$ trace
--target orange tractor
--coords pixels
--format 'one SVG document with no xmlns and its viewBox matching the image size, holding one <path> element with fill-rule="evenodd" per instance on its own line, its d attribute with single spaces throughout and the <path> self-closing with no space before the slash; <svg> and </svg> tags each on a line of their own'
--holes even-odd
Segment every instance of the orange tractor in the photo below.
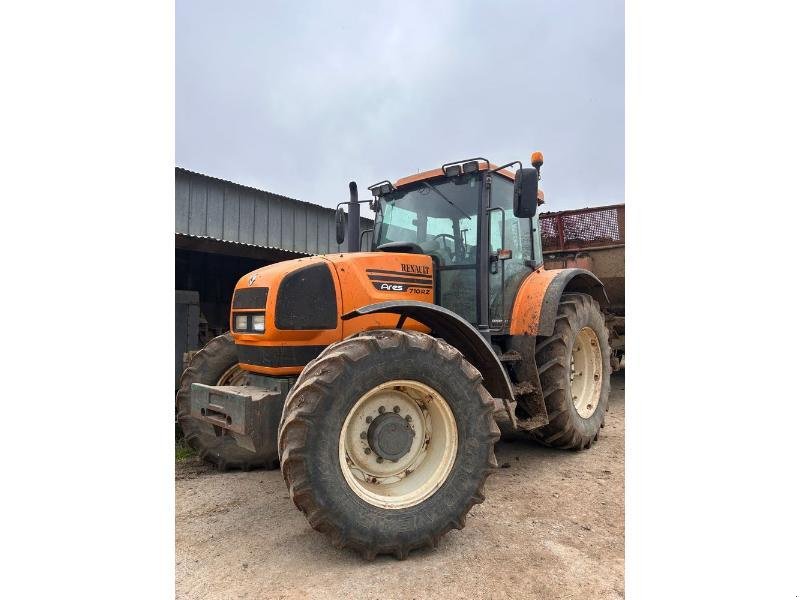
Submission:
<svg viewBox="0 0 800 600">
<path fill-rule="evenodd" d="M 230 333 L 214 339 L 190 361 L 177 396 L 178 417 L 188 442 L 207 460 L 224 469 L 275 465 L 278 460 L 291 497 L 313 528 L 327 534 L 336 546 L 352 548 L 368 558 L 387 553 L 402 558 L 417 547 L 434 547 L 447 531 L 463 527 L 469 509 L 483 500 L 484 481 L 495 467 L 494 445 L 501 435 L 495 419 L 547 446 L 574 450 L 587 449 L 598 437 L 608 402 L 611 353 L 601 303 L 607 302 L 603 285 L 590 271 L 578 268 L 544 270 L 537 212 L 542 155 L 535 152 L 529 169 L 517 161 L 498 167 L 483 158 L 463 160 L 398 180 L 371 185 L 372 200 L 359 202 L 355 183 L 351 183 L 347 217 L 340 206 L 337 210 L 337 237 L 350 251 L 281 262 L 254 271 L 239 279 L 231 302 Z M 370 252 L 360 252 L 359 203 L 368 202 L 376 214 Z"/>
</svg>

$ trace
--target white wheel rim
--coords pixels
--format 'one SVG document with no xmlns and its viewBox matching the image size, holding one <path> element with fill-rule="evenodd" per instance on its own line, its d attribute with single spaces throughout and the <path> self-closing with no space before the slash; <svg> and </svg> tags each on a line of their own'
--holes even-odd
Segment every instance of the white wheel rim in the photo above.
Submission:
<svg viewBox="0 0 800 600">
<path fill-rule="evenodd" d="M 339 442 L 339 458 L 341 470 L 350 488 L 362 499 L 372 505 L 387 509 L 403 509 L 419 504 L 435 493 L 446 480 L 452 469 L 457 452 L 458 438 L 456 421 L 448 404 L 438 392 L 421 382 L 409 380 L 393 380 L 374 387 L 361 397 L 351 409 L 341 430 Z M 395 412 L 409 424 L 414 433 L 410 448 L 404 455 L 395 461 L 381 458 L 365 437 L 371 423 L 382 414 Z"/>
<path fill-rule="evenodd" d="M 226 370 L 218 380 L 216 386 L 241 386 L 246 384 L 246 378 L 247 372 L 241 369 L 237 363 Z"/>
<path fill-rule="evenodd" d="M 592 416 L 598 408 L 602 383 L 602 357 L 597 334 L 591 327 L 584 327 L 578 333 L 573 344 L 570 368 L 570 386 L 573 403 L 580 417 L 586 419 Z"/>
</svg>

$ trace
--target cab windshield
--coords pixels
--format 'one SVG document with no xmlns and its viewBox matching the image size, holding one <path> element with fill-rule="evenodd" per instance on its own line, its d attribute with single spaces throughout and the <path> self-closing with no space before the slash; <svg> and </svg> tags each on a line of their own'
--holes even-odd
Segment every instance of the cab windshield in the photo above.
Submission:
<svg viewBox="0 0 800 600">
<path fill-rule="evenodd" d="M 418 245 L 422 253 L 436 257 L 440 266 L 459 265 L 474 265 L 477 259 L 478 217 L 481 178 L 478 172 L 450 179 L 433 180 L 416 184 L 380 197 L 375 226 L 375 247 L 392 242 L 404 242 Z"/>
</svg>

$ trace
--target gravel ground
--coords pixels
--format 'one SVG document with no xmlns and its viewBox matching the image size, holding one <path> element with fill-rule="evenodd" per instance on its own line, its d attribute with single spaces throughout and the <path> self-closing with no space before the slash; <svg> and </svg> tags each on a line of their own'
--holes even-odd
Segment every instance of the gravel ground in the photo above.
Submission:
<svg viewBox="0 0 800 600">
<path fill-rule="evenodd" d="M 176 464 L 176 597 L 181 598 L 471 598 L 619 598 L 624 597 L 624 375 L 614 375 L 608 415 L 598 443 L 586 452 L 555 451 L 521 440 L 500 441 L 496 449 L 501 468 L 486 481 L 486 501 L 469 512 L 466 529 L 447 534 L 436 550 L 416 551 L 405 562 L 382 556 L 370 564 L 351 552 L 333 549 L 325 537 L 311 529 L 289 499 L 279 471 L 215 473 L 193 459 Z"/>
</svg>

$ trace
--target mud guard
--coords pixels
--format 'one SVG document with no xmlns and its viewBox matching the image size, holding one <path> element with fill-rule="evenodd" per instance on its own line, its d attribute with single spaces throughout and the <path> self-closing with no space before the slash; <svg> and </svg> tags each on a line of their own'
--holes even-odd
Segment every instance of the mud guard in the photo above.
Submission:
<svg viewBox="0 0 800 600">
<path fill-rule="evenodd" d="M 432 334 L 443 339 L 462 353 L 467 360 L 481 372 L 487 391 L 494 397 L 499 398 L 510 404 L 515 398 L 512 385 L 504 367 L 488 342 L 471 324 L 455 313 L 438 305 L 415 301 L 386 301 L 365 306 L 343 315 L 341 320 L 349 320 L 360 316 L 378 313 L 393 313 L 401 317 L 398 327 L 402 327 L 402 321 L 409 317 L 432 329 Z"/>
<path fill-rule="evenodd" d="M 515 335 L 552 336 L 559 303 L 564 292 L 577 292 L 586 293 L 602 304 L 608 305 L 609 301 L 603 283 L 590 271 L 578 268 L 550 270 L 537 270 L 525 279 L 518 292 L 512 312 L 509 334 Z"/>
<path fill-rule="evenodd" d="M 548 287 L 545 295 L 542 310 L 540 314 L 539 335 L 552 335 L 559 304 L 563 293 L 569 291 L 586 293 L 602 304 L 608 304 L 609 302 L 603 283 L 590 271 L 578 268 L 571 268 L 562 270 L 552 281 Z"/>
</svg>

